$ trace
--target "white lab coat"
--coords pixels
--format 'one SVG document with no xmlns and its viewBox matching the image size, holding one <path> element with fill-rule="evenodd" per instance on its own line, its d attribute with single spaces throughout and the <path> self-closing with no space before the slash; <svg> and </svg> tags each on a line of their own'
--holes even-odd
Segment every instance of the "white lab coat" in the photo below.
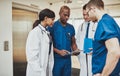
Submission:
<svg viewBox="0 0 120 76">
<path fill-rule="evenodd" d="M 51 50 L 50 56 L 49 53 L 49 41 L 50 41 L 48 36 L 47 34 L 47 30 L 46 32 L 45 28 L 40 25 L 39 25 L 33 29 L 29 34 L 27 39 L 26 48 L 27 65 L 26 76 L 52 76 L 52 70 L 54 61 L 53 58 L 53 49 L 52 51 L 53 47 Z"/>
<path fill-rule="evenodd" d="M 78 31 L 76 37 L 76 41 L 77 45 L 80 50 L 83 50 L 84 40 L 86 34 L 87 26 L 88 23 L 86 22 L 84 22 L 79 26 Z M 86 55 L 87 54 L 83 53 L 83 51 L 78 55 L 78 59 L 80 63 L 80 75 L 78 76 L 87 76 L 87 72 L 86 59 Z M 90 22 L 90 25 L 88 33 L 88 38 L 93 38 L 94 36 L 94 35 L 96 28 L 96 24 L 95 24 L 92 22 Z M 88 55 L 88 76 L 92 76 L 92 72 L 91 67 L 92 63 L 91 65 L 91 60 L 92 56 L 90 55 Z"/>
</svg>

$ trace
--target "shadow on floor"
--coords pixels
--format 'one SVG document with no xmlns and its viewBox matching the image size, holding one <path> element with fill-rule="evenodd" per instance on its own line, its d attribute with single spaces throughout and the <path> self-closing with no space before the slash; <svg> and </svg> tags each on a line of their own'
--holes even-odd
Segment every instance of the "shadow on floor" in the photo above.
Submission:
<svg viewBox="0 0 120 76">
<path fill-rule="evenodd" d="M 26 76 L 26 67 L 27 63 L 15 63 L 14 61 L 13 67 L 14 71 L 13 75 L 14 74 L 13 76 Z"/>
<path fill-rule="evenodd" d="M 74 68 L 72 68 L 72 76 L 79 76 L 80 72 L 80 69 Z"/>
<path fill-rule="evenodd" d="M 15 61 L 13 66 L 14 68 L 14 74 L 13 72 L 14 75 L 12 76 L 26 76 L 26 67 L 27 63 L 15 63 Z M 74 68 L 72 68 L 72 76 L 79 76 L 80 69 Z"/>
</svg>

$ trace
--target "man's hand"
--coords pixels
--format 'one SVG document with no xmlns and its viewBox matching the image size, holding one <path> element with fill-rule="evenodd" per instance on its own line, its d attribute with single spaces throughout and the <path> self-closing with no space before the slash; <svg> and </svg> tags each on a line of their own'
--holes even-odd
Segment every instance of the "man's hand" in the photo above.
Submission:
<svg viewBox="0 0 120 76">
<path fill-rule="evenodd" d="M 79 55 L 80 54 L 80 50 L 79 49 L 75 49 L 77 50 L 74 50 L 72 55 Z"/>
<path fill-rule="evenodd" d="M 60 50 L 59 53 L 59 55 L 64 56 L 69 53 L 68 52 L 67 50 Z"/>
</svg>

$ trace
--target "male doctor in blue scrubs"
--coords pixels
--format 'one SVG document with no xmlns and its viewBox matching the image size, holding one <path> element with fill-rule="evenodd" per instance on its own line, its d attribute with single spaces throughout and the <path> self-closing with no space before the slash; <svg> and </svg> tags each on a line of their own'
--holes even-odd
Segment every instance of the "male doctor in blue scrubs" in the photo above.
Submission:
<svg viewBox="0 0 120 76">
<path fill-rule="evenodd" d="M 49 29 L 52 37 L 53 38 L 54 52 L 54 65 L 53 72 L 53 76 L 71 76 L 71 55 L 67 55 L 67 53 L 73 51 L 71 50 L 76 50 L 77 48 L 76 42 L 75 40 L 75 36 L 74 38 L 75 34 L 75 31 L 73 25 L 72 25 L 68 23 L 67 22 L 69 18 L 70 14 L 70 8 L 67 6 L 62 6 L 59 13 L 60 19 L 55 22 L 52 28 Z"/>
<path fill-rule="evenodd" d="M 95 34 L 93 42 L 93 46 L 92 63 L 92 71 L 94 76 L 120 76 L 120 29 L 118 25 L 112 17 L 105 13 L 104 8 L 104 2 L 101 0 L 90 0 L 87 5 L 87 9 L 89 16 L 92 21 L 96 21 L 97 19 L 98 23 L 97 28 Z"/>
</svg>

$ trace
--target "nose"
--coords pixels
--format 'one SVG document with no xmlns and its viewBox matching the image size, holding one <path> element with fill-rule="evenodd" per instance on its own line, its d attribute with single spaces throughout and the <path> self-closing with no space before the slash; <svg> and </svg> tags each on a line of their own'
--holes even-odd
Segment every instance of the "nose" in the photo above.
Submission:
<svg viewBox="0 0 120 76">
<path fill-rule="evenodd" d="M 54 22 L 53 20 L 51 24 L 52 24 L 53 26 Z"/>
<path fill-rule="evenodd" d="M 88 16 L 86 15 L 83 16 L 86 18 L 88 18 Z"/>
<path fill-rule="evenodd" d="M 69 16 L 66 16 L 67 21 L 69 18 Z"/>
</svg>

